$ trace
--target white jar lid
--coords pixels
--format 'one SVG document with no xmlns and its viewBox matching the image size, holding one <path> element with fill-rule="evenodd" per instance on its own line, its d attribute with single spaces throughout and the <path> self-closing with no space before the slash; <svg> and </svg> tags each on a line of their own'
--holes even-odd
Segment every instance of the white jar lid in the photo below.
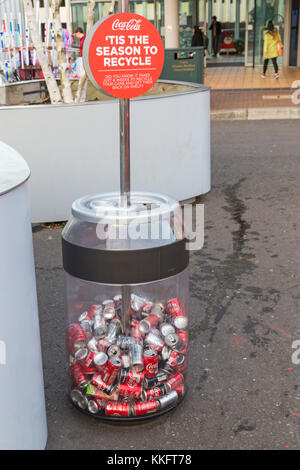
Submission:
<svg viewBox="0 0 300 470">
<path fill-rule="evenodd" d="M 131 192 L 130 202 L 130 206 L 125 206 L 119 192 L 106 193 L 90 195 L 85 196 L 75 201 L 72 206 L 72 213 L 74 217 L 81 220 L 96 223 L 100 221 L 107 224 L 112 223 L 124 224 L 126 225 L 134 219 L 141 223 L 145 222 L 150 223 L 151 220 L 159 218 L 163 219 L 165 217 L 180 210 L 179 202 L 166 195 L 147 192 L 136 192 Z"/>
</svg>

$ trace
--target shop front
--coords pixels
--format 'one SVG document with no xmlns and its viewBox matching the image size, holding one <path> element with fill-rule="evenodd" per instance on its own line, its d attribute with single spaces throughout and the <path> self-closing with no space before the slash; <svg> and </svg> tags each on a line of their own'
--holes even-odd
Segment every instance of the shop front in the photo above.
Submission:
<svg viewBox="0 0 300 470">
<path fill-rule="evenodd" d="M 268 20 L 272 19 L 282 38 L 284 45 L 283 55 L 278 62 L 284 66 L 300 66 L 300 38 L 299 31 L 300 13 L 300 0 L 130 0 L 130 10 L 145 17 L 151 21 L 159 31 L 167 48 L 187 47 L 191 45 L 194 25 L 199 25 L 209 41 L 208 50 L 210 54 L 206 64 L 213 66 L 233 65 L 254 67 L 263 64 L 263 37 L 266 26 Z M 74 31 L 78 26 L 86 28 L 88 7 L 88 0 L 64 0 L 63 15 L 68 26 Z M 212 32 L 209 28 L 212 16 L 216 16 L 222 27 L 222 34 L 220 41 L 219 53 L 217 57 L 212 57 Z M 111 0 L 96 0 L 95 21 L 108 15 L 112 4 Z M 115 9 L 117 10 L 119 2 L 115 1 Z M 42 9 L 43 2 L 40 3 Z"/>
</svg>

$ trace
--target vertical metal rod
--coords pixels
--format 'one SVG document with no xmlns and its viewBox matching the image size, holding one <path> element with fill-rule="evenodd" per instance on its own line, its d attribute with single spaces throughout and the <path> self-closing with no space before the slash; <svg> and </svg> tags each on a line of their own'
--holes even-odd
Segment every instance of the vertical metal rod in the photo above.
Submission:
<svg viewBox="0 0 300 470">
<path fill-rule="evenodd" d="M 119 110 L 120 108 L 120 189 L 121 195 L 124 200 L 122 202 L 126 205 L 130 205 L 130 99 L 120 99 Z"/>
<path fill-rule="evenodd" d="M 124 204 L 130 205 L 130 99 L 119 99 L 120 119 L 120 190 L 122 198 Z M 119 0 L 119 6 L 122 13 L 129 11 L 129 0 Z"/>
<path fill-rule="evenodd" d="M 119 99 L 120 123 L 120 182 L 121 204 L 126 207 L 130 205 L 130 99 Z M 129 335 L 130 328 L 129 324 L 131 305 L 131 291 L 130 286 L 123 285 L 122 288 L 122 317 L 121 319 L 124 333 Z M 129 11 L 129 0 L 119 0 L 119 8 L 122 13 Z"/>
</svg>

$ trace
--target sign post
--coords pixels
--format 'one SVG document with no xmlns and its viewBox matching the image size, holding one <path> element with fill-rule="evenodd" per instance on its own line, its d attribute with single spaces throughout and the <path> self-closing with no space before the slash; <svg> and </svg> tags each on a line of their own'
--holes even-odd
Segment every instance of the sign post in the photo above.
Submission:
<svg viewBox="0 0 300 470">
<path fill-rule="evenodd" d="M 119 105 L 120 109 L 120 189 L 122 200 L 124 197 L 124 201 L 128 205 L 130 205 L 130 98 L 120 99 Z M 129 6 L 129 0 L 121 0 L 121 12 L 124 13 L 128 12 Z"/>
<path fill-rule="evenodd" d="M 160 35 L 152 23 L 144 17 L 129 12 L 129 0 L 119 0 L 120 9 L 121 13 L 110 16 L 96 23 L 87 36 L 83 51 L 83 63 L 88 77 L 95 87 L 119 99 L 120 129 L 120 184 L 121 204 L 127 208 L 130 204 L 130 191 L 131 187 L 130 174 L 130 98 L 138 97 L 151 89 L 160 76 L 164 63 L 164 47 Z M 125 322 L 130 316 L 131 298 L 129 286 L 122 286 L 122 322 L 126 332 L 129 327 Z"/>
</svg>

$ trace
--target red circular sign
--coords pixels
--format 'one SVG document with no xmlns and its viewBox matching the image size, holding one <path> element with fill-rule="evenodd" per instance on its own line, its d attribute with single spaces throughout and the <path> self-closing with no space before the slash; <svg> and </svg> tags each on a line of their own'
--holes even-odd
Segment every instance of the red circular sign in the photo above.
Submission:
<svg viewBox="0 0 300 470">
<path fill-rule="evenodd" d="M 164 64 L 164 48 L 162 40 L 157 30 L 151 22 L 140 15 L 129 13 L 113 15 L 98 23 L 92 29 L 85 42 L 83 56 L 84 65 L 90 80 L 104 91 L 117 98 L 133 98 L 143 94 L 153 87 L 160 75 Z"/>
</svg>

